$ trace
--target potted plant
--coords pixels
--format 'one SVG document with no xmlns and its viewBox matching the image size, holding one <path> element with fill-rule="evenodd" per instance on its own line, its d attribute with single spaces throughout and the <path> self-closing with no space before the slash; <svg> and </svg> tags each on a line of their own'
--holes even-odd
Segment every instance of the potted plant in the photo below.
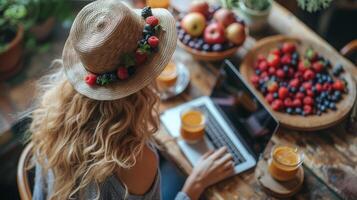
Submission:
<svg viewBox="0 0 357 200">
<path fill-rule="evenodd" d="M 0 63 L 0 79 L 8 78 L 9 76 L 13 74 L 20 69 L 21 65 L 21 60 L 23 49 L 23 43 L 24 29 L 21 24 L 21 20 L 25 18 L 27 14 L 27 8 L 22 4 L 14 1 L 8 0 L 0 0 Z"/>
<path fill-rule="evenodd" d="M 270 13 L 272 6 L 272 0 L 221 0 L 223 6 L 236 11 L 239 16 L 246 22 L 251 32 L 256 32 L 261 30 L 267 23 L 268 17 Z M 308 1 L 304 0 L 297 0 L 298 5 L 304 10 L 306 10 L 309 12 L 314 12 L 324 8 L 328 7 L 332 0 L 312 0 Z"/>
<path fill-rule="evenodd" d="M 54 27 L 56 20 L 63 20 L 67 18 L 70 14 L 71 10 L 69 5 L 70 1 L 66 0 L 29 0 L 28 7 L 31 12 L 27 17 L 26 22 L 26 28 L 29 28 L 29 32 L 39 41 L 43 41 L 43 40 L 47 39 Z"/>
</svg>

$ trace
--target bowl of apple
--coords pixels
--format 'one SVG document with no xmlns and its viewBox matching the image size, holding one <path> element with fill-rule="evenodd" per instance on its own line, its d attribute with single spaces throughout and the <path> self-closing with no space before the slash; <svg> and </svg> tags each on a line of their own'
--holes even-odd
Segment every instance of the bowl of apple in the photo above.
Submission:
<svg viewBox="0 0 357 200">
<path fill-rule="evenodd" d="M 206 2 L 198 1 L 200 2 L 193 2 L 190 6 L 188 13 L 181 14 L 177 22 L 176 26 L 178 34 L 178 45 L 193 56 L 196 60 L 211 61 L 218 61 L 234 55 L 238 49 L 244 42 L 248 34 L 248 30 L 243 21 L 230 10 L 216 6 L 211 6 Z"/>
</svg>

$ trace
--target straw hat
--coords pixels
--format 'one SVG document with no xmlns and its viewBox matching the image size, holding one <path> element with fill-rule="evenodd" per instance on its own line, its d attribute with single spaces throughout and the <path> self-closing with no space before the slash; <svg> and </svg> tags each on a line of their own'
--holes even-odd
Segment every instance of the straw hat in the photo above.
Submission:
<svg viewBox="0 0 357 200">
<path fill-rule="evenodd" d="M 69 81 L 78 92 L 92 99 L 101 100 L 113 100 L 122 98 L 132 94 L 140 90 L 152 82 L 161 72 L 168 63 L 176 47 L 177 36 L 175 26 L 175 20 L 168 10 L 164 9 L 152 9 L 152 14 L 158 19 L 162 29 L 156 35 L 159 41 L 158 51 L 152 54 L 144 64 L 136 67 L 136 72 L 126 80 L 117 81 L 103 86 L 91 86 L 85 83 L 84 77 L 89 73 L 101 74 L 113 71 L 117 69 L 122 55 L 129 52 L 133 52 L 137 48 L 138 42 L 142 38 L 145 22 L 140 9 L 132 9 L 118 0 L 99 0 L 89 4 L 82 9 L 75 19 L 64 47 L 62 56 L 65 73 Z"/>
</svg>

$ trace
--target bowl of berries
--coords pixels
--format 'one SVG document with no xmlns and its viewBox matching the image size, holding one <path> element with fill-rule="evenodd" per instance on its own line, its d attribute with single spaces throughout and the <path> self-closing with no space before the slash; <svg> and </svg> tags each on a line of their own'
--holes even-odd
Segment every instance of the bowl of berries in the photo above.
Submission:
<svg viewBox="0 0 357 200">
<path fill-rule="evenodd" d="M 178 45 L 193 56 L 196 60 L 213 61 L 221 60 L 228 57 L 231 57 L 244 42 L 248 33 L 245 23 L 230 10 L 216 6 L 211 6 L 206 2 L 198 1 L 191 4 L 188 13 L 181 14 L 177 23 L 176 26 L 178 34 Z"/>
<path fill-rule="evenodd" d="M 310 131 L 322 129 L 336 124 L 345 118 L 352 107 L 356 97 L 356 87 L 350 74 L 344 72 L 344 68 L 339 62 L 339 58 L 337 54 L 313 41 L 291 37 L 283 36 L 273 36 L 258 41 L 251 51 L 246 55 L 241 65 L 240 70 L 243 76 L 254 89 L 256 94 L 262 101 L 274 114 L 285 127 L 299 130 Z"/>
</svg>

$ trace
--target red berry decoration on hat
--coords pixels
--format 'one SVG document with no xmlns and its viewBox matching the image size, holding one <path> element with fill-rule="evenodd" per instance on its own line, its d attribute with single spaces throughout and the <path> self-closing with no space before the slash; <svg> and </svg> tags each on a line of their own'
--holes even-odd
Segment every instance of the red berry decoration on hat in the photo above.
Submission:
<svg viewBox="0 0 357 200">
<path fill-rule="evenodd" d="M 142 39 L 138 41 L 137 49 L 133 52 L 124 54 L 120 59 L 120 64 L 116 71 L 106 73 L 102 74 L 96 74 L 88 73 L 84 78 L 87 85 L 92 86 L 99 85 L 97 86 L 102 86 L 118 81 L 122 81 L 127 79 L 131 76 L 135 74 L 136 68 L 140 66 L 145 64 L 151 54 L 157 51 L 159 44 L 159 39 L 155 35 L 161 28 L 159 21 L 156 17 L 152 15 L 151 7 L 146 7 L 142 9 L 141 16 L 144 18 L 146 23 L 144 27 Z"/>
<path fill-rule="evenodd" d="M 259 55 L 253 67 L 255 68 L 255 74 L 250 77 L 252 84 L 264 95 L 265 99 L 271 106 L 273 110 L 287 113 L 291 115 L 300 115 L 304 116 L 311 115 L 321 115 L 329 110 L 337 110 L 337 103 L 342 100 L 344 94 L 347 93 L 346 81 L 339 77 L 343 70 L 342 65 L 338 64 L 334 67 L 328 59 L 318 54 L 318 52 L 311 48 L 308 48 L 303 55 L 300 55 L 296 44 L 292 42 L 284 42 L 279 47 L 271 49 L 267 55 Z"/>
</svg>

